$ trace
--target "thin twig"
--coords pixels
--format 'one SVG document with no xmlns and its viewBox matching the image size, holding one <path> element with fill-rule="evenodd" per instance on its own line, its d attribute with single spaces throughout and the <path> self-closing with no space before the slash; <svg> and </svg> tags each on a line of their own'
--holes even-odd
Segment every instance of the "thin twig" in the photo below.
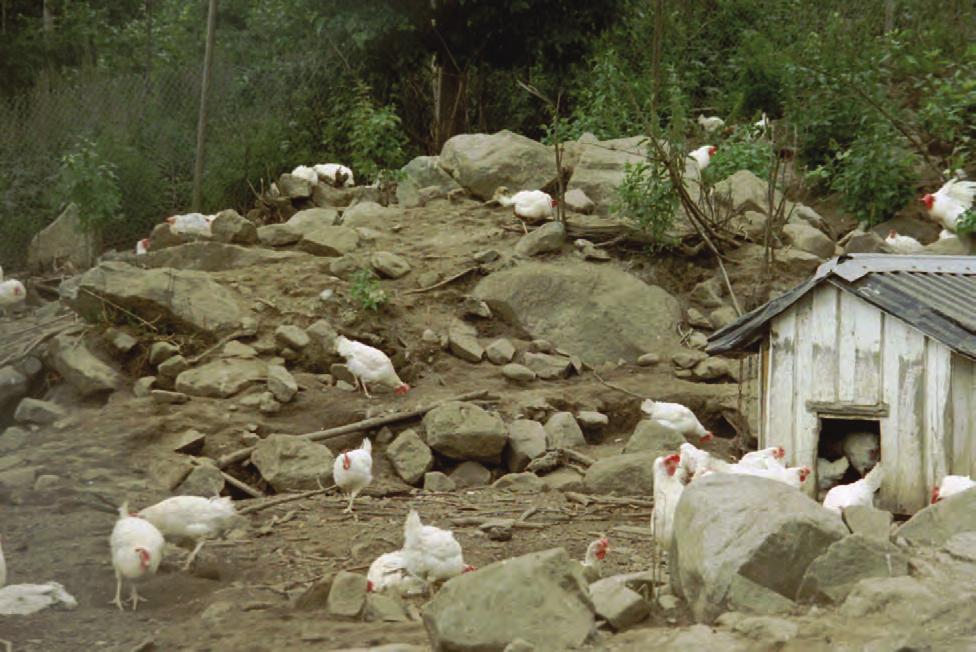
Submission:
<svg viewBox="0 0 976 652">
<path fill-rule="evenodd" d="M 155 325 L 136 314 L 108 299 L 99 295 L 92 291 L 83 287 L 78 288 L 87 294 L 135 319 L 153 331 L 158 333 L 158 329 Z"/>
<path fill-rule="evenodd" d="M 610 383 L 601 377 L 599 373 L 594 369 L 590 369 L 593 374 L 601 383 L 610 388 L 621 392 L 642 400 L 647 398 L 647 397 L 637 394 L 619 386 Z"/>
<path fill-rule="evenodd" d="M 312 490 L 300 493 L 281 496 L 269 499 L 259 504 L 251 505 L 238 510 L 238 514 L 243 515 L 257 512 L 271 507 L 316 495 L 326 493 L 335 487 L 335 485 L 329 487 L 320 489 Z"/>
<path fill-rule="evenodd" d="M 196 364 L 227 343 L 232 340 L 244 334 L 240 331 L 236 331 L 224 336 L 213 345 L 198 355 L 187 360 L 188 365 L 194 365 Z"/>
<path fill-rule="evenodd" d="M 220 472 L 226 482 L 254 498 L 260 498 L 265 497 L 263 493 L 240 480 L 230 475 L 223 471 Z"/>
<path fill-rule="evenodd" d="M 430 286 L 405 291 L 403 294 L 417 294 L 427 292 L 447 285 L 464 277 L 472 272 L 479 270 L 481 266 L 476 266 L 465 269 L 461 272 Z"/>
</svg>

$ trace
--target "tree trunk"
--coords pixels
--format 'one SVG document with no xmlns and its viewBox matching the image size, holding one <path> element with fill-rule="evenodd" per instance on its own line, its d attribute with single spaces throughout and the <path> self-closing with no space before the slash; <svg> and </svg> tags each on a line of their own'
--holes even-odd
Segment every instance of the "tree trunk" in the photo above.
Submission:
<svg viewBox="0 0 976 652">
<path fill-rule="evenodd" d="M 661 62 L 662 44 L 664 32 L 665 6 L 665 0 L 654 0 L 654 16 L 651 69 L 653 85 L 652 90 L 651 107 L 652 119 L 657 120 L 658 99 L 661 87 Z"/>
<path fill-rule="evenodd" d="M 895 8 L 895 0 L 885 0 L 884 5 L 884 22 L 883 33 L 888 34 L 894 30 Z"/>
<path fill-rule="evenodd" d="M 50 0 L 42 0 L 42 29 L 45 34 L 53 32 L 54 26 L 54 20 L 52 10 L 51 12 Z"/>
<path fill-rule="evenodd" d="M 462 132 L 465 122 L 467 75 L 466 71 L 454 71 L 442 64 L 434 63 L 435 77 L 435 97 L 433 128 L 433 140 L 435 153 L 439 152 L 446 141 L 452 136 Z"/>
<path fill-rule="evenodd" d="M 198 120 L 196 151 L 193 180 L 192 201 L 192 211 L 199 211 L 202 203 L 202 179 L 204 166 L 205 146 L 205 134 L 208 115 L 210 85 L 212 74 L 212 64 L 215 36 L 215 29 L 217 14 L 218 0 L 209 0 L 207 27 L 207 32 L 201 89 L 201 97 Z"/>
</svg>

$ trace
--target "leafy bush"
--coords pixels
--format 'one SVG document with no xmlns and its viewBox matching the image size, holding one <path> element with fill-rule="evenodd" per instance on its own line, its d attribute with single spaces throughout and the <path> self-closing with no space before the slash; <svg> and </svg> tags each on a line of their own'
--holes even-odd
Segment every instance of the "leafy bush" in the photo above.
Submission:
<svg viewBox="0 0 976 652">
<path fill-rule="evenodd" d="M 103 159 L 92 141 L 82 138 L 77 143 L 74 148 L 62 157 L 59 173 L 59 194 L 66 203 L 75 203 L 79 209 L 79 219 L 82 227 L 86 232 L 99 235 L 119 219 L 119 212 L 122 200 L 115 165 Z"/>
<path fill-rule="evenodd" d="M 386 293 L 380 288 L 380 284 L 378 279 L 372 271 L 367 269 L 361 269 L 354 273 L 351 279 L 350 291 L 350 295 L 362 308 L 375 311 L 383 304 L 387 301 Z"/>
<path fill-rule="evenodd" d="M 358 180 L 368 181 L 376 180 L 381 170 L 386 170 L 401 167 L 405 162 L 405 150 L 406 138 L 401 128 L 401 122 L 394 105 L 376 106 L 365 84 L 359 83 L 356 89 L 356 101 L 350 113 L 349 150 L 350 167 L 354 170 Z"/>
<path fill-rule="evenodd" d="M 857 137 L 851 146 L 838 154 L 833 164 L 831 189 L 841 194 L 844 206 L 860 221 L 873 225 L 888 219 L 908 202 L 914 193 L 914 179 L 915 155 L 900 145 L 897 138 L 890 129 L 875 128 Z"/>
<path fill-rule="evenodd" d="M 719 145 L 704 173 L 704 178 L 707 183 L 713 183 L 724 179 L 740 170 L 749 170 L 761 178 L 766 178 L 769 172 L 771 152 L 770 144 L 764 140 L 756 140 L 750 135 L 748 127 L 739 127 L 727 141 Z"/>
<path fill-rule="evenodd" d="M 678 199 L 666 170 L 662 165 L 651 162 L 626 165 L 624 180 L 618 188 L 618 199 L 612 207 L 613 212 L 622 217 L 635 223 L 640 230 L 651 236 L 655 248 L 665 248 L 673 244 L 668 232 L 673 224 Z"/>
</svg>

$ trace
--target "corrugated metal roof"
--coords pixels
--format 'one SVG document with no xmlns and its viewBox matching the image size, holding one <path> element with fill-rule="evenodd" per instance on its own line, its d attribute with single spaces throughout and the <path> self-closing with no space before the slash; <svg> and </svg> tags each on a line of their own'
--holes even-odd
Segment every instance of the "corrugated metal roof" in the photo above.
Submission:
<svg viewBox="0 0 976 652">
<path fill-rule="evenodd" d="M 753 351 L 766 332 L 768 323 L 822 282 L 826 281 L 867 301 L 965 356 L 976 359 L 976 256 L 913 256 L 874 254 L 850 254 L 823 263 L 811 278 L 713 334 L 706 350 L 711 354 Z"/>
</svg>

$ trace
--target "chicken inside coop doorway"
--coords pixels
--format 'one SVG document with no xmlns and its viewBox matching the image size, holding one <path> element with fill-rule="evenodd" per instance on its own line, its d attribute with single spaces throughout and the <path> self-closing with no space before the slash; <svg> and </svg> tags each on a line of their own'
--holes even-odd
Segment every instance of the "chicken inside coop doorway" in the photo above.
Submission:
<svg viewBox="0 0 976 652">
<path fill-rule="evenodd" d="M 847 484 L 857 481 L 865 474 L 881 459 L 880 438 L 880 423 L 877 419 L 834 417 L 821 416 L 819 420 L 818 456 L 816 473 L 819 493 L 824 493 L 832 487 L 841 484 Z"/>
</svg>

